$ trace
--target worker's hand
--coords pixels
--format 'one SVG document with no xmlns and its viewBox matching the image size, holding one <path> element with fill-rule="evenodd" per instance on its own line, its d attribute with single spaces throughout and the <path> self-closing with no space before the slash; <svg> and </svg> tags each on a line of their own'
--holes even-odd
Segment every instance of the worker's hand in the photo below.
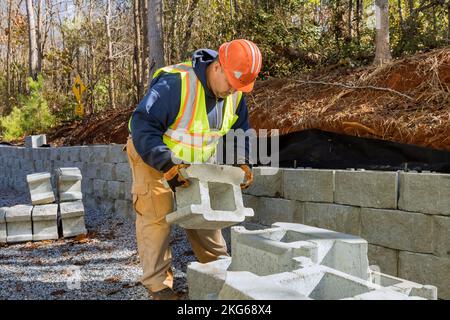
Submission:
<svg viewBox="0 0 450 320">
<path fill-rule="evenodd" d="M 239 166 L 241 167 L 242 171 L 243 170 L 245 174 L 245 178 L 244 183 L 243 183 L 240 185 L 241 189 L 247 189 L 253 182 L 253 175 L 252 171 L 248 165 L 244 164 Z"/>
<path fill-rule="evenodd" d="M 175 188 L 180 186 L 184 187 L 188 187 L 190 184 L 188 180 L 183 176 L 180 170 L 180 169 L 189 167 L 191 165 L 187 164 L 177 164 L 179 165 L 175 165 L 170 169 L 166 172 L 165 172 L 163 176 L 169 186 L 173 192 L 175 192 Z"/>
</svg>

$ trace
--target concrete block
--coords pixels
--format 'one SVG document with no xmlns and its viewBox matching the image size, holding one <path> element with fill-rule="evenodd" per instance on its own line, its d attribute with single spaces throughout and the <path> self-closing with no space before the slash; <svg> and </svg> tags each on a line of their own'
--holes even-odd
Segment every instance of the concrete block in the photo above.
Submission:
<svg viewBox="0 0 450 320">
<path fill-rule="evenodd" d="M 89 149 L 90 154 L 90 158 L 89 162 L 103 163 L 106 161 L 108 152 L 109 152 L 109 146 L 107 145 L 97 145 L 93 146 L 90 146 Z"/>
<path fill-rule="evenodd" d="M 445 215 L 450 215 L 450 174 L 418 173 L 406 173 L 402 172 L 400 175 L 400 189 L 399 208 L 403 210 L 432 214 Z"/>
<path fill-rule="evenodd" d="M 94 163 L 88 163 L 88 165 L 86 167 L 85 174 L 82 175 L 86 178 L 95 179 L 99 179 L 100 177 L 101 164 L 93 162 Z"/>
<path fill-rule="evenodd" d="M 167 215 L 165 220 L 169 223 L 175 223 L 186 229 L 221 229 L 244 221 L 246 216 L 253 216 L 253 209 L 244 207 L 240 185 L 244 177 L 244 173 L 240 168 L 230 166 L 206 164 L 199 164 L 188 167 L 183 173 L 191 182 L 189 188 L 177 188 L 176 198 L 177 210 Z"/>
<path fill-rule="evenodd" d="M 130 167 L 128 163 L 116 163 L 114 167 L 116 180 L 126 182 L 131 182 L 132 180 L 132 175 Z"/>
<path fill-rule="evenodd" d="M 132 194 L 131 191 L 132 187 L 132 183 L 130 182 L 125 182 L 125 200 L 131 200 L 129 201 L 133 200 Z"/>
<path fill-rule="evenodd" d="M 106 197 L 108 192 L 107 183 L 107 181 L 98 179 L 94 179 L 93 182 L 93 191 L 94 195 L 95 195 L 102 198 Z"/>
<path fill-rule="evenodd" d="M 368 254 L 369 264 L 378 266 L 378 271 L 382 272 L 383 274 L 387 274 L 393 276 L 398 276 L 398 259 L 399 251 L 397 250 L 387 248 L 370 244 L 369 243 L 368 250 Z"/>
<path fill-rule="evenodd" d="M 361 236 L 367 239 L 369 243 L 395 249 L 425 253 L 429 253 L 433 252 L 433 226 L 432 217 L 423 214 L 396 210 L 388 210 L 361 208 L 361 225 L 362 223 Z"/>
<path fill-rule="evenodd" d="M 433 216 L 434 229 L 433 234 L 433 239 L 434 249 L 433 253 L 437 256 L 443 257 L 450 258 L 450 217 L 444 216 Z"/>
<path fill-rule="evenodd" d="M 258 196 L 277 197 L 283 197 L 282 182 L 282 169 L 273 167 L 255 167 L 251 170 L 253 171 L 254 179 L 253 184 L 247 189 L 242 192 L 245 194 Z"/>
<path fill-rule="evenodd" d="M 371 281 L 372 282 L 381 286 L 406 295 L 411 296 L 419 297 L 424 299 L 433 300 L 437 300 L 437 287 L 430 285 L 424 285 L 396 277 L 376 271 L 369 268 L 369 272 Z"/>
<path fill-rule="evenodd" d="M 114 166 L 114 164 L 110 163 L 103 163 L 100 167 L 100 179 L 105 180 L 109 180 L 111 181 L 116 180 Z"/>
<path fill-rule="evenodd" d="M 82 201 L 78 199 L 78 201 L 60 203 L 60 207 L 61 219 L 62 223 L 63 237 L 72 237 L 78 235 L 88 233 L 85 227 L 84 214 L 84 207 Z"/>
<path fill-rule="evenodd" d="M 33 206 L 23 205 L 15 205 L 17 206 L 9 207 L 6 211 L 7 237 L 7 242 L 10 243 L 27 241 L 31 241 L 33 239 L 32 230 L 32 220 L 31 215 Z"/>
<path fill-rule="evenodd" d="M 0 207 L 0 243 L 6 243 L 7 241 L 7 236 L 6 221 L 6 217 L 5 219 L 7 209 L 9 209 L 6 207 Z"/>
<path fill-rule="evenodd" d="M 55 161 L 59 161 L 60 159 L 60 149 L 58 148 L 50 148 L 50 160 Z"/>
<path fill-rule="evenodd" d="M 33 205 L 43 204 L 47 204 L 51 203 L 55 201 L 55 196 L 52 187 L 51 181 L 51 177 L 50 173 L 44 172 L 42 173 L 38 173 L 27 175 L 26 178 L 28 184 L 31 197 L 31 201 Z"/>
<path fill-rule="evenodd" d="M 362 207 L 396 209 L 397 207 L 398 180 L 397 172 L 365 171 L 355 171 L 335 170 L 335 184 L 334 203 L 353 205 Z"/>
<path fill-rule="evenodd" d="M 33 241 L 45 240 L 54 239 L 58 239 L 58 229 L 57 220 L 58 204 L 50 204 L 46 205 L 40 205 L 34 206 L 32 213 L 33 229 Z"/>
<path fill-rule="evenodd" d="M 86 196 L 88 194 L 92 194 L 93 192 L 93 179 L 89 179 L 84 177 L 81 182 L 81 186 L 82 194 L 84 194 Z"/>
<path fill-rule="evenodd" d="M 47 144 L 46 134 L 42 134 L 40 135 L 25 136 L 25 147 L 30 148 L 35 148 L 40 147 L 45 144 Z"/>
<path fill-rule="evenodd" d="M 81 200 L 82 198 L 81 183 L 82 177 L 80 169 L 75 167 L 67 167 L 65 168 L 60 168 L 56 170 L 58 185 L 58 189 L 59 201 L 63 202 L 66 201 L 70 201 Z"/>
<path fill-rule="evenodd" d="M 133 219 L 135 218 L 134 213 L 133 204 L 132 206 L 132 201 L 126 200 L 115 200 L 114 203 L 115 208 L 114 209 L 115 213 L 116 213 L 125 218 Z"/>
<path fill-rule="evenodd" d="M 224 284 L 228 269 L 231 263 L 231 257 L 226 257 L 224 256 L 219 259 L 205 264 L 197 262 L 192 262 L 187 265 L 187 281 L 189 284 L 189 296 L 190 300 L 218 300 L 218 295 Z"/>
<path fill-rule="evenodd" d="M 124 146 L 125 145 L 119 144 L 111 144 L 110 146 L 109 144 L 109 149 L 106 155 L 105 162 L 112 163 L 128 163 L 127 152 L 123 150 Z"/>
<path fill-rule="evenodd" d="M 60 152 L 60 161 L 64 162 L 68 162 L 70 158 L 71 147 L 61 147 L 59 148 Z"/>
<path fill-rule="evenodd" d="M 288 199 L 303 201 L 318 202 L 333 202 L 334 178 L 334 170 L 304 169 L 283 169 L 283 183 L 284 197 Z"/>
<path fill-rule="evenodd" d="M 80 162 L 80 147 L 76 146 L 71 146 L 73 147 L 69 147 L 68 154 L 68 161 L 73 162 Z"/>
<path fill-rule="evenodd" d="M 276 222 L 294 222 L 298 223 L 303 222 L 303 203 L 294 200 L 290 200 L 278 198 L 274 198 L 258 197 L 257 210 L 256 208 L 255 213 L 254 220 L 264 225 L 270 225 Z"/>
<path fill-rule="evenodd" d="M 121 200 L 125 198 L 125 184 L 124 182 L 116 181 L 107 181 L 108 198 L 114 200 Z"/>
<path fill-rule="evenodd" d="M 231 231 L 231 242 L 233 257 L 231 270 L 245 270 L 260 275 L 264 275 L 295 270 L 299 267 L 299 262 L 293 258 L 302 256 L 310 259 L 313 263 L 327 266 L 347 273 L 363 279 L 367 279 L 368 262 L 367 257 L 367 241 L 361 238 L 328 230 L 312 227 L 300 224 L 286 223 L 275 223 L 271 229 L 249 231 L 242 227 L 233 227 Z"/>
<path fill-rule="evenodd" d="M 303 223 L 312 226 L 355 235 L 360 235 L 360 208 L 356 207 L 334 204 L 307 202 L 303 203 Z"/>
<path fill-rule="evenodd" d="M 432 255 L 401 251 L 399 255 L 399 277 L 412 281 L 430 284 L 438 288 L 438 297 L 441 299 L 450 299 L 450 259 L 446 258 L 438 257 Z"/>
</svg>

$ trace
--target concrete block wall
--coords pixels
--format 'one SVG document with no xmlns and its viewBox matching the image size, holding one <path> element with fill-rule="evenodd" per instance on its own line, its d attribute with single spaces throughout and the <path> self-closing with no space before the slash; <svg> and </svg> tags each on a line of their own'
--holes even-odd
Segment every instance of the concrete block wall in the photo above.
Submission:
<svg viewBox="0 0 450 320">
<path fill-rule="evenodd" d="M 244 205 L 255 210 L 254 222 L 270 225 L 275 221 L 299 223 L 355 235 L 367 240 L 369 244 L 368 251 L 369 263 L 380 267 L 381 272 L 421 283 L 428 283 L 438 287 L 439 298 L 450 299 L 450 174 L 353 170 L 286 169 L 264 168 L 254 168 L 255 176 L 254 185 L 244 193 Z M 271 176 L 266 173 L 276 173 Z"/>
<path fill-rule="evenodd" d="M 134 217 L 132 205 L 131 186 L 132 179 L 126 152 L 122 151 L 123 145 L 97 145 L 51 148 L 47 147 L 33 148 L 17 147 L 4 145 L 0 145 L 0 188 L 11 188 L 29 195 L 26 175 L 41 172 L 52 172 L 52 186 L 56 191 L 56 179 L 55 169 L 63 167 L 79 167 L 83 178 L 81 184 L 84 205 L 89 208 L 99 208 L 104 211 L 130 217 Z"/>
</svg>

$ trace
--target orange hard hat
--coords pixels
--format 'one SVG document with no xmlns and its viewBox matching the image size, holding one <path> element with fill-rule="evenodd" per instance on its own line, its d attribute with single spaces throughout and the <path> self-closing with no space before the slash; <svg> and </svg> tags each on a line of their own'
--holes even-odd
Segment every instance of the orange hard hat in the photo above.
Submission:
<svg viewBox="0 0 450 320">
<path fill-rule="evenodd" d="M 258 47 L 251 41 L 243 39 L 238 39 L 222 44 L 219 49 L 219 61 L 231 86 L 238 91 L 249 92 L 253 90 L 254 83 L 261 69 L 262 61 L 261 53 Z"/>
</svg>

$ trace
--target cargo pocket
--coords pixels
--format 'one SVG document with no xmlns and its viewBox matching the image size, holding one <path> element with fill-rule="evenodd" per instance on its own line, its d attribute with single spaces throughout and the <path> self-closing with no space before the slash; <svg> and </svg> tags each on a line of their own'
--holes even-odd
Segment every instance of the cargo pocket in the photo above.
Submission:
<svg viewBox="0 0 450 320">
<path fill-rule="evenodd" d="M 150 184 L 137 184 L 132 186 L 133 202 L 133 206 L 136 213 L 158 221 L 164 219 L 166 215 L 172 211 L 173 205 L 173 197 L 172 193 L 163 187 L 162 188 L 153 186 Z"/>
</svg>

